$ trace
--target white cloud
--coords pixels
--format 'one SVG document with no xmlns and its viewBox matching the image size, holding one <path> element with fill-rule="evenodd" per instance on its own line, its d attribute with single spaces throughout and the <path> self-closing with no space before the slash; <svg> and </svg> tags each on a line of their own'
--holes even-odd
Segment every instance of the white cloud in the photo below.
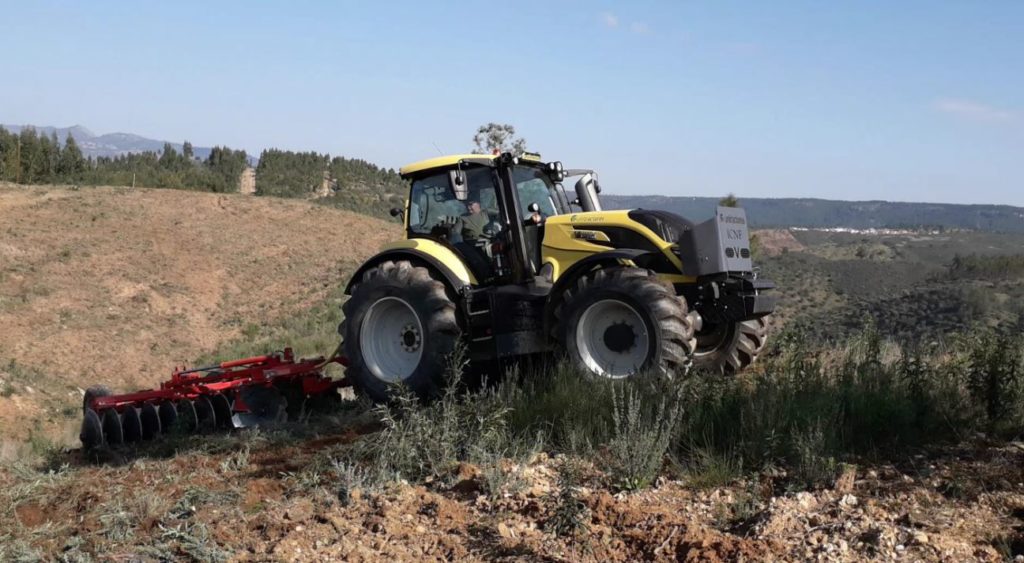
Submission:
<svg viewBox="0 0 1024 563">
<path fill-rule="evenodd" d="M 1019 116 L 1015 112 L 994 107 L 986 104 L 964 99 L 945 98 L 936 101 L 931 105 L 934 110 L 951 115 L 974 121 L 994 123 L 1003 123 L 1015 120 Z"/>
<path fill-rule="evenodd" d="M 630 31 L 637 34 L 646 34 L 650 33 L 650 28 L 645 24 L 641 22 L 633 22 L 630 26 Z"/>
<path fill-rule="evenodd" d="M 615 28 L 619 26 L 619 21 L 616 15 L 610 12 L 606 12 L 602 14 L 602 20 L 607 28 Z"/>
</svg>

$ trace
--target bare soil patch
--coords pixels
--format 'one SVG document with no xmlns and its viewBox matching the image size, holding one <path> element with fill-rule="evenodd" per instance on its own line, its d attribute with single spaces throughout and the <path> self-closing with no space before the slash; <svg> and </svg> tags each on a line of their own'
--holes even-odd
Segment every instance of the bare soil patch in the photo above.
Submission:
<svg viewBox="0 0 1024 563">
<path fill-rule="evenodd" d="M 100 383 L 123 389 L 148 387 L 165 378 L 175 364 L 184 364 L 263 323 L 302 311 L 345 282 L 354 265 L 400 234 L 396 225 L 375 218 L 295 200 L 155 189 L 30 187 L 0 185 L 0 438 L 24 438 L 37 420 L 51 433 L 61 424 L 52 421 L 61 412 L 78 422 L 72 407 L 81 401 L 81 389 Z"/>
<path fill-rule="evenodd" d="M 764 229 L 755 232 L 759 246 L 766 255 L 773 256 L 786 252 L 798 252 L 806 249 L 805 245 L 796 239 L 790 230 L 786 229 Z"/>
</svg>

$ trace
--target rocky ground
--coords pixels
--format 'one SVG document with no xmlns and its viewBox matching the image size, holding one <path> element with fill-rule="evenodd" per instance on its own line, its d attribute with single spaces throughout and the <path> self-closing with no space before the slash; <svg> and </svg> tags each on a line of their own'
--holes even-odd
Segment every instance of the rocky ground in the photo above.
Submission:
<svg viewBox="0 0 1024 563">
<path fill-rule="evenodd" d="M 72 450 L 51 459 L 52 472 L 17 466 L 0 470 L 0 558 L 89 560 L 375 561 L 490 560 L 611 561 L 667 560 L 696 561 L 810 561 L 903 560 L 909 561 L 1024 560 L 1024 445 L 973 444 L 922 452 L 894 464 L 848 466 L 831 488 L 787 492 L 785 472 L 770 472 L 710 488 L 682 475 L 640 492 L 615 492 L 595 468 L 579 461 L 579 479 L 569 484 L 558 477 L 567 459 L 538 454 L 525 464 L 503 464 L 500 477 L 462 463 L 448 478 L 420 484 L 374 482 L 360 467 L 346 464 L 342 453 L 360 439 L 373 439 L 373 425 L 328 430 L 306 439 L 247 431 L 228 437 L 193 437 L 165 451 L 122 452 L 97 461 Z"/>
</svg>

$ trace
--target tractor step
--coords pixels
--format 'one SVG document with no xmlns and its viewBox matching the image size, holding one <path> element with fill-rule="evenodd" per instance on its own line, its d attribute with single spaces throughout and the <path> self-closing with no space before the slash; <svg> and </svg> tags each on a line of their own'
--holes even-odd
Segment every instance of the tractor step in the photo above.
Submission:
<svg viewBox="0 0 1024 563">
<path fill-rule="evenodd" d="M 85 394 L 80 439 L 86 449 L 152 440 L 171 433 L 203 433 L 300 419 L 306 407 L 340 401 L 338 389 L 351 385 L 347 379 L 333 380 L 323 374 L 323 368 L 332 363 L 348 365 L 344 357 L 296 359 L 291 348 L 271 354 L 241 359 L 194 369 L 175 368 L 169 381 L 162 382 L 159 388 L 115 395 L 103 387 L 90 388 Z"/>
</svg>

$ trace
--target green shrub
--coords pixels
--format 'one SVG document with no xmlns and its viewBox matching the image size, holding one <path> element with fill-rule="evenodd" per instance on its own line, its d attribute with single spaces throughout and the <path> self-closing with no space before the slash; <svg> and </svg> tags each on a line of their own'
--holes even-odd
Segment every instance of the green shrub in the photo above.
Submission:
<svg viewBox="0 0 1024 563">
<path fill-rule="evenodd" d="M 369 449 L 378 471 L 411 480 L 436 479 L 443 481 L 451 477 L 456 464 L 463 461 L 476 462 L 493 459 L 496 452 L 503 454 L 512 450 L 506 427 L 508 407 L 502 404 L 497 393 L 487 390 L 463 394 L 460 380 L 467 361 L 464 348 L 459 347 L 451 357 L 446 375 L 447 384 L 442 397 L 425 405 L 407 389 L 397 387 L 393 404 L 381 405 L 378 409 L 384 428 L 369 444 Z"/>
<path fill-rule="evenodd" d="M 1021 388 L 1024 383 L 1024 371 L 1021 364 L 1020 338 L 986 332 L 970 340 L 967 364 L 967 383 L 971 396 L 983 407 L 989 430 L 1013 432 L 1019 430 L 1021 413 Z"/>
<path fill-rule="evenodd" d="M 546 530 L 555 535 L 573 538 L 584 535 L 589 531 L 590 515 L 586 505 L 581 499 L 579 490 L 582 474 L 582 467 L 578 462 L 570 459 L 564 459 L 557 467 L 557 492 L 549 499 L 553 506 L 551 513 L 544 526 Z"/>
<path fill-rule="evenodd" d="M 672 437 L 682 413 L 682 386 L 664 381 L 655 381 L 655 386 L 661 388 L 661 400 L 655 399 L 652 393 L 645 397 L 635 386 L 625 386 L 619 392 L 613 386 L 613 436 L 608 445 L 606 467 L 617 486 L 627 490 L 643 489 L 653 483 L 662 465 Z"/>
</svg>

